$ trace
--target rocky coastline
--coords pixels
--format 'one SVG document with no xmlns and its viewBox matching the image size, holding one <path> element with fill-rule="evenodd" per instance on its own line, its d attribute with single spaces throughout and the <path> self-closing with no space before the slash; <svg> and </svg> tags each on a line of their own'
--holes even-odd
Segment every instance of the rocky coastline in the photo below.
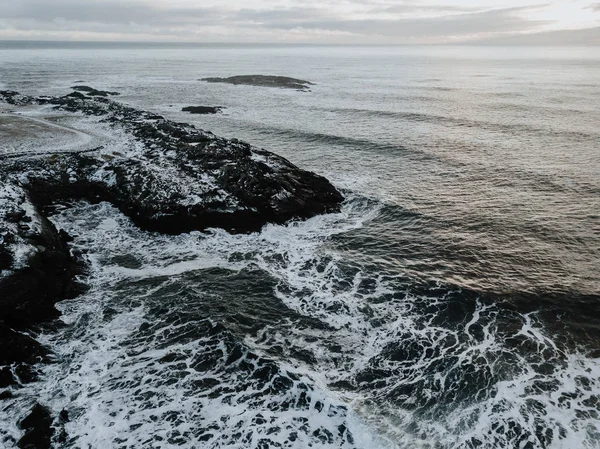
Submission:
<svg viewBox="0 0 600 449">
<path fill-rule="evenodd" d="M 76 277 L 85 270 L 85 261 L 69 249 L 69 236 L 54 226 L 48 218 L 54 206 L 82 200 L 94 203 L 105 201 L 112 203 L 142 229 L 171 234 L 219 227 L 233 233 L 258 232 L 266 223 L 282 223 L 294 219 L 305 219 L 318 214 L 338 211 L 343 197 L 325 178 L 297 167 L 282 157 L 234 139 L 224 139 L 185 123 L 173 122 L 153 113 L 132 108 L 95 94 L 91 87 L 84 96 L 80 91 L 61 97 L 30 97 L 11 91 L 0 91 L 0 100 L 16 107 L 39 106 L 91 117 L 124 133 L 130 139 L 125 151 L 106 153 L 101 149 L 2 159 L 0 175 L 0 399 L 10 397 L 19 386 L 36 380 L 35 365 L 48 361 L 50 355 L 31 335 L 41 326 L 57 318 L 56 302 L 79 294 L 84 287 L 76 282 Z M 49 442 L 48 432 L 28 422 L 29 429 L 19 447 L 48 447 L 45 443 L 27 446 L 32 431 L 43 436 L 40 441 Z M 49 418 L 36 407 L 31 413 L 41 416 L 40 425 L 46 426 Z"/>
</svg>

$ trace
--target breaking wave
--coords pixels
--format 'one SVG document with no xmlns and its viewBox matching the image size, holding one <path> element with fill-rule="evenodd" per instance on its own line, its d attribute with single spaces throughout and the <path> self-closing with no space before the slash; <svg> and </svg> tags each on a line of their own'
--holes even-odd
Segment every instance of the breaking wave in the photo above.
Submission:
<svg viewBox="0 0 600 449">
<path fill-rule="evenodd" d="M 55 421 L 57 447 L 167 448 L 182 447 L 293 447 L 470 448 L 519 447 L 528 448 L 597 447 L 599 443 L 600 362 L 548 336 L 535 314 L 522 314 L 451 286 L 425 284 L 385 269 L 378 261 L 344 248 L 336 242 L 377 217 L 383 205 L 353 195 L 341 212 L 283 226 L 269 225 L 252 235 L 231 235 L 221 230 L 172 237 L 140 231 L 109 204 L 80 204 L 53 217 L 58 226 L 75 236 L 74 248 L 89 260 L 88 292 L 81 297 L 60 303 L 63 324 L 37 337 L 54 351 L 55 363 L 42 367 L 42 384 L 23 387 L 0 413 L 4 445 L 11 447 L 21 434 L 14 424 L 15 408 L 23 416 L 37 399 L 63 419 Z"/>
</svg>

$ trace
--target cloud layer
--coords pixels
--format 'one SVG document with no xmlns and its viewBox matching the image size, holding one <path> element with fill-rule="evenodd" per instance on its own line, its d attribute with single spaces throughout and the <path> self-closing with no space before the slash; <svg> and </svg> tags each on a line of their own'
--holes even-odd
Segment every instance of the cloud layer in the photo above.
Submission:
<svg viewBox="0 0 600 449">
<path fill-rule="evenodd" d="M 524 5 L 522 1 L 507 0 L 493 1 L 450 0 L 446 2 L 430 0 L 236 0 L 221 1 L 204 0 L 201 7 L 196 0 L 20 0 L 0 3 L 0 39 L 36 39 L 219 42 L 297 42 L 320 43 L 455 43 L 502 40 L 510 42 L 529 41 L 544 43 L 545 37 L 550 37 L 553 45 L 563 37 L 567 43 L 600 44 L 600 3 L 596 1 L 574 0 Z"/>
</svg>

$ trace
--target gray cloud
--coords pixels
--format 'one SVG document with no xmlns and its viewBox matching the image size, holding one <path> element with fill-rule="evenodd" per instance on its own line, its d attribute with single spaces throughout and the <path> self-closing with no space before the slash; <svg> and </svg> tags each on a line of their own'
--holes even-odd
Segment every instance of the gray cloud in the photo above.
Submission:
<svg viewBox="0 0 600 449">
<path fill-rule="evenodd" d="M 59 20 L 88 23 L 123 24 L 132 22 L 149 25 L 164 25 L 209 22 L 214 23 L 215 20 L 227 20 L 231 17 L 227 11 L 215 8 L 170 8 L 162 9 L 150 4 L 142 4 L 138 2 L 116 1 L 97 1 L 59 0 L 50 1 L 44 0 L 20 0 L 9 4 L 0 5 L 0 17 L 4 19 L 32 19 L 41 23 Z"/>
<path fill-rule="evenodd" d="M 375 12 L 384 12 L 388 13 L 401 14 L 419 12 L 453 13 L 481 11 L 482 7 L 472 7 L 440 4 L 436 5 L 424 5 L 416 3 L 402 3 L 404 4 L 390 6 L 386 6 L 382 8 L 376 8 L 372 10 Z"/>
<path fill-rule="evenodd" d="M 392 4 L 379 0 L 344 0 L 345 4 L 359 5 L 364 12 L 363 17 L 348 19 L 337 11 L 334 4 L 326 8 L 326 2 L 317 7 L 311 2 L 305 2 L 303 6 L 264 9 L 215 7 L 162 7 L 140 0 L 20 0 L 0 3 L 0 33 L 5 36 L 13 30 L 19 31 L 18 36 L 26 36 L 27 31 L 39 38 L 46 30 L 56 35 L 73 32 L 98 34 L 96 38 L 133 35 L 153 36 L 154 40 L 177 38 L 192 40 L 205 39 L 238 39 L 263 40 L 287 38 L 300 39 L 304 36 L 313 41 L 323 37 L 351 43 L 435 42 L 491 39 L 507 35 L 520 36 L 540 30 L 552 22 L 525 20 L 528 11 L 544 5 L 485 10 L 475 6 L 424 5 L 418 0 L 408 0 Z M 429 17 L 410 18 L 410 14 L 426 12 Z M 599 3 L 592 7 L 600 11 Z"/>
<path fill-rule="evenodd" d="M 313 8 L 302 8 L 297 7 L 293 8 L 265 10 L 242 9 L 231 15 L 231 19 L 244 20 L 249 20 L 264 23 L 276 23 L 303 20 L 314 20 L 320 18 L 329 18 L 334 19 L 334 16 L 321 9 Z"/>
<path fill-rule="evenodd" d="M 589 28 L 576 30 L 565 30 L 551 31 L 536 33 L 532 33 L 486 39 L 482 39 L 478 43 L 489 45 L 554 45 L 558 46 L 565 45 L 600 45 L 600 27 Z"/>
<path fill-rule="evenodd" d="M 41 0 L 20 0 L 22 1 L 0 4 L 0 17 L 7 19 L 31 19 L 39 21 L 52 21 L 58 19 L 86 22 L 106 22 L 119 23 L 128 22 L 140 18 L 148 17 L 148 9 L 135 4 L 106 2 L 79 2 L 72 0 L 62 0 L 50 2 Z"/>
<path fill-rule="evenodd" d="M 525 8 L 510 8 L 488 11 L 428 18 L 387 20 L 376 20 L 372 19 L 358 20 L 340 20 L 271 22 L 265 25 L 273 28 L 284 29 L 291 29 L 298 28 L 350 32 L 357 34 L 370 35 L 375 34 L 393 37 L 460 36 L 467 36 L 478 33 L 511 32 L 525 31 L 540 27 L 548 23 L 544 21 L 530 21 L 519 17 L 516 13 Z"/>
</svg>

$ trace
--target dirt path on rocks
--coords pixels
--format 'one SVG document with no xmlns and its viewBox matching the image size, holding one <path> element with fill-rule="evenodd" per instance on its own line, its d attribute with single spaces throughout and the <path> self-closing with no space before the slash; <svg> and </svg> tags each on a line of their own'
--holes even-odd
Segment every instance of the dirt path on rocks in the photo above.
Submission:
<svg viewBox="0 0 600 449">
<path fill-rule="evenodd" d="M 44 118 L 32 117 L 14 113 L 1 113 L 0 118 L 0 155 L 15 155 L 20 154 L 24 155 L 46 153 L 76 151 L 87 145 L 92 141 L 93 137 L 87 133 L 63 126 Z"/>
</svg>

